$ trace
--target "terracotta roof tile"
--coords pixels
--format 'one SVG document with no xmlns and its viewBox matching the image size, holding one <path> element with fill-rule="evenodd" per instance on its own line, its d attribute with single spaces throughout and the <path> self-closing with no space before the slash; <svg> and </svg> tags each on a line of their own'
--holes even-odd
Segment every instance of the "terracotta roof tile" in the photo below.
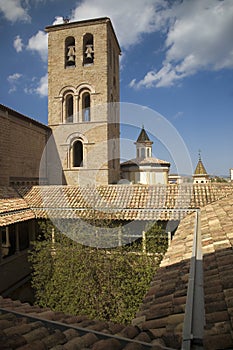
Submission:
<svg viewBox="0 0 233 350">
<path fill-rule="evenodd" d="M 17 191 L 10 187 L 6 187 L 0 186 L 0 226 L 4 226 L 17 222 L 29 220 L 35 217 L 35 215 L 28 205 L 26 201 L 21 197 Z"/>
<path fill-rule="evenodd" d="M 39 323 L 35 329 L 28 329 L 29 336 L 25 338 L 24 330 L 25 324 L 34 323 L 27 321 L 18 325 L 11 313 L 0 316 L 0 337 L 2 333 L 7 339 L 7 331 L 12 335 L 10 341 L 27 346 L 25 342 L 32 335 L 32 340 L 38 347 L 43 345 L 43 339 L 54 342 L 58 333 L 58 342 L 55 349 L 59 349 L 59 342 L 66 341 L 61 347 L 71 349 L 75 342 L 83 349 L 90 347 L 97 349 L 132 348 L 134 345 L 143 349 L 143 344 L 131 344 L 130 342 L 123 347 L 117 338 L 99 339 L 97 334 L 91 333 L 91 328 L 110 335 L 119 334 L 134 340 L 140 337 L 149 341 L 156 347 L 156 342 L 177 349 L 181 347 L 185 307 L 187 298 L 187 291 L 194 233 L 195 217 L 194 213 L 188 215 L 181 221 L 170 246 L 164 257 L 138 312 L 131 326 L 114 325 L 107 322 L 89 320 L 85 317 L 63 315 L 54 313 L 47 309 L 43 310 L 33 307 L 31 310 L 32 314 L 52 320 L 59 320 L 71 327 L 76 324 L 87 329 L 86 338 L 76 330 L 65 329 L 62 334 L 49 330 L 49 334 L 45 334 L 48 328 Z M 192 196 L 196 198 L 197 203 L 215 200 L 216 201 L 201 208 L 200 223 L 202 236 L 203 254 L 204 284 L 205 312 L 204 349 L 228 349 L 233 343 L 233 284 L 232 280 L 233 264 L 233 203 L 232 186 L 211 186 L 205 188 L 198 186 L 193 188 Z M 127 187 L 103 186 L 94 195 L 95 200 L 102 205 L 107 203 L 109 209 L 121 202 L 120 197 L 124 198 L 124 205 L 127 205 L 126 212 L 134 206 L 137 213 L 139 207 L 145 209 L 149 202 L 151 206 L 159 204 L 160 198 L 156 189 L 145 186 Z M 71 198 L 71 204 L 77 207 L 84 202 L 83 193 L 87 194 L 90 206 L 93 199 L 91 191 L 71 187 L 67 189 L 60 188 L 66 199 Z M 0 307 L 23 312 L 30 316 L 30 305 L 23 305 L 8 299 L 0 299 Z M 25 190 L 23 196 L 28 203 L 32 201 L 35 209 L 37 204 L 42 210 L 41 197 L 41 188 L 34 187 L 31 191 Z M 56 196 L 56 186 L 49 191 L 45 190 L 49 205 L 53 199 L 63 206 L 63 199 Z M 170 187 L 166 189 L 166 202 L 167 194 L 171 195 L 171 202 L 177 196 L 177 187 Z M 18 334 L 12 334 L 12 327 L 18 328 Z M 124 197 L 132 193 L 132 197 L 128 202 Z M 207 188 L 211 195 L 207 196 Z M 38 338 L 38 334 L 42 334 L 42 338 Z M 150 198 L 155 193 L 154 200 Z"/>
<path fill-rule="evenodd" d="M 151 338 L 145 332 L 141 332 L 137 326 L 125 326 L 108 322 L 94 320 L 90 320 L 85 316 L 77 316 L 65 315 L 60 312 L 54 312 L 50 310 L 38 308 L 37 313 L 35 313 L 35 307 L 31 307 L 31 314 L 30 311 L 30 305 L 21 303 L 10 299 L 0 297 L 0 341 L 4 341 L 5 349 L 47 349 L 60 350 L 78 349 L 83 350 L 90 349 L 133 349 L 139 347 L 144 350 L 146 343 L 150 344 Z M 27 314 L 20 312 L 27 309 Z M 13 313 L 17 311 L 17 315 Z M 1 308 L 4 308 L 4 313 Z M 9 310 L 6 314 L 6 309 Z"/>
<path fill-rule="evenodd" d="M 68 186 L 35 186 L 30 189 L 26 188 L 19 188 L 18 190 L 30 207 L 35 213 L 36 217 L 56 217 L 75 218 L 79 217 L 84 218 L 106 218 L 118 220 L 176 220 L 180 220 L 193 210 L 225 196 L 233 192 L 233 186 L 229 184 L 223 185 L 214 184 L 204 185 L 183 184 L 181 185 L 161 185 L 157 186 L 141 185 L 110 185 L 94 187 L 90 186 L 86 187 Z"/>
<path fill-rule="evenodd" d="M 159 185 L 155 186 L 143 185 L 109 185 L 96 187 L 60 186 L 35 186 L 31 188 L 24 188 L 20 187 L 17 191 L 10 187 L 0 187 L 0 226 L 5 226 L 10 224 L 35 218 L 57 217 L 90 219 L 95 217 L 119 220 L 181 220 L 194 209 L 204 206 L 209 203 L 217 200 L 232 193 L 233 187 L 231 184 L 214 184 L 202 185 L 183 184 L 179 185 Z M 218 229 L 218 222 L 213 218 L 212 230 Z M 229 218 L 232 215 L 229 206 L 228 208 Z M 223 213 L 219 208 L 219 214 Z"/>
<path fill-rule="evenodd" d="M 203 244 L 204 287 L 205 301 L 206 323 L 204 337 L 205 349 L 211 349 L 228 348 L 229 344 L 233 345 L 233 340 L 232 336 L 233 332 L 232 324 L 233 306 L 233 284 L 232 280 L 233 266 L 232 232 L 233 226 L 233 220 L 232 216 L 227 214 L 233 212 L 233 195 L 227 197 L 201 208 L 201 225 Z M 189 263 L 192 251 L 192 244 L 194 229 L 194 213 L 183 219 L 164 258 L 149 290 L 137 315 L 143 330 L 150 331 L 155 338 L 162 336 L 166 345 L 174 347 L 176 342 L 181 341 L 183 323 L 187 291 L 187 284 L 189 273 Z M 175 337 L 177 336 L 176 341 L 167 335 L 172 328 Z M 166 305 L 170 307 L 170 312 L 166 316 Z M 226 335 L 225 341 L 222 334 Z M 174 287 L 173 280 L 175 281 L 175 289 Z"/>
</svg>

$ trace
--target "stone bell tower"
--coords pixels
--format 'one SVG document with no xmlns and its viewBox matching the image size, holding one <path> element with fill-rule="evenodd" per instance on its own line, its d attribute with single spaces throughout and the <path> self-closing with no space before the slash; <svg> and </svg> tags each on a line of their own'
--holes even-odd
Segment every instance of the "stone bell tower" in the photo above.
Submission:
<svg viewBox="0 0 233 350">
<path fill-rule="evenodd" d="M 45 27 L 48 34 L 48 108 L 49 112 L 48 123 L 52 130 L 56 150 L 59 157 L 63 176 L 63 183 L 70 185 L 103 184 L 115 183 L 119 180 L 120 172 L 119 110 L 118 106 L 119 98 L 119 62 L 120 48 L 113 28 L 109 18 L 100 18 L 90 20 L 71 22 L 66 21 L 62 24 Z"/>
</svg>

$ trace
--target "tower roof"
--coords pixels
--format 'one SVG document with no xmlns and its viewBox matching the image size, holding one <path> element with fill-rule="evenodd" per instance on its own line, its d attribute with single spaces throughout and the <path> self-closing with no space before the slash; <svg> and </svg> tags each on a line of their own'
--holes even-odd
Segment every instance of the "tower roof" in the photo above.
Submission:
<svg viewBox="0 0 233 350">
<path fill-rule="evenodd" d="M 144 126 L 143 126 L 141 131 L 138 137 L 137 142 L 138 143 L 149 142 L 147 141 L 151 142 L 150 138 L 149 137 L 144 128 Z"/>
<path fill-rule="evenodd" d="M 202 161 L 200 157 L 194 173 L 196 175 L 207 175 L 207 172 L 202 162 Z"/>
</svg>

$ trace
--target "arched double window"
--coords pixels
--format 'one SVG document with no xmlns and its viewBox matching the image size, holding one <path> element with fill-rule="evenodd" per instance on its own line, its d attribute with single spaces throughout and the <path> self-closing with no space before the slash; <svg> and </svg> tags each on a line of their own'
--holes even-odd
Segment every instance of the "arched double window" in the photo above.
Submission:
<svg viewBox="0 0 233 350">
<path fill-rule="evenodd" d="M 68 37 L 67 37 L 65 41 L 65 67 L 74 67 L 75 65 L 75 41 L 74 37 L 70 37 L 72 36 Z"/>
<path fill-rule="evenodd" d="M 83 37 L 83 65 L 93 64 L 94 62 L 94 48 L 93 35 L 90 33 L 86 33 Z"/>
<path fill-rule="evenodd" d="M 59 94 L 59 98 L 61 109 L 61 122 L 64 123 L 90 122 L 92 119 L 91 111 L 92 103 L 92 95 L 96 91 L 88 84 L 82 84 L 77 87 L 70 86 L 66 86 L 61 90 Z"/>
<path fill-rule="evenodd" d="M 82 141 L 78 140 L 73 143 L 73 167 L 82 167 L 83 165 L 83 145 Z"/>
</svg>

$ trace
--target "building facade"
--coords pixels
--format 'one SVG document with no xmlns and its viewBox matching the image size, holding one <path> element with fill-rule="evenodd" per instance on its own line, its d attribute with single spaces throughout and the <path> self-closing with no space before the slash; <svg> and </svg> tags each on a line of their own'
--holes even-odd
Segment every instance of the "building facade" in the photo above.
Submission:
<svg viewBox="0 0 233 350">
<path fill-rule="evenodd" d="M 115 106 L 119 99 L 119 62 L 120 48 L 109 18 L 96 19 L 50 26 L 46 28 L 48 35 L 48 108 L 49 112 L 48 123 L 52 130 L 54 142 L 60 162 L 60 170 L 63 174 L 63 183 L 68 185 L 107 184 L 115 183 L 119 180 L 120 170 L 119 113 Z M 60 182 L 53 177 L 57 175 L 57 170 L 49 169 L 51 183 Z M 55 153 L 51 151 L 53 158 Z"/>
</svg>

